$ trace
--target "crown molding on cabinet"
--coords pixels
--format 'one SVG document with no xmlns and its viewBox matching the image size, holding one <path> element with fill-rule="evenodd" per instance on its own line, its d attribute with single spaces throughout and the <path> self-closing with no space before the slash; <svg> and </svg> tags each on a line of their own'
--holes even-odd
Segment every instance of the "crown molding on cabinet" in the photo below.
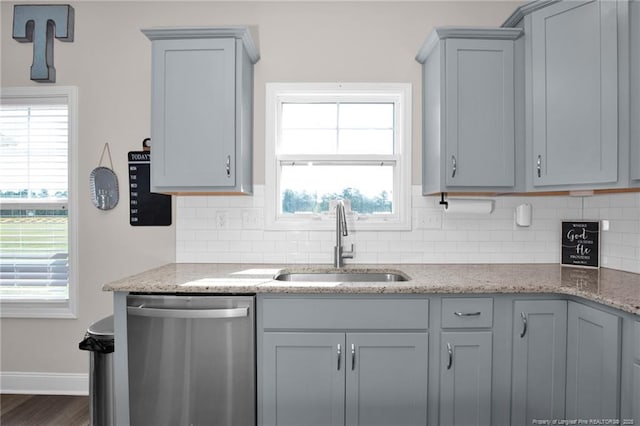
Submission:
<svg viewBox="0 0 640 426">
<path fill-rule="evenodd" d="M 256 63 L 260 58 L 259 52 L 254 42 L 248 27 L 244 26 L 228 26 L 224 27 L 178 27 L 141 29 L 141 31 L 151 40 L 193 39 L 208 38 L 232 38 L 241 39 L 252 63 Z"/>
<path fill-rule="evenodd" d="M 434 29 L 424 43 L 418 52 L 415 59 L 420 63 L 424 63 L 431 52 L 436 45 L 438 40 L 462 38 L 467 39 L 489 39 L 512 40 L 518 39 L 523 33 L 523 30 L 519 28 L 492 28 L 470 27 L 440 27 Z"/>
<path fill-rule="evenodd" d="M 513 27 L 519 23 L 525 16 L 537 10 L 558 2 L 562 0 L 535 0 L 527 3 L 517 8 L 505 21 L 500 27 L 508 28 Z"/>
</svg>

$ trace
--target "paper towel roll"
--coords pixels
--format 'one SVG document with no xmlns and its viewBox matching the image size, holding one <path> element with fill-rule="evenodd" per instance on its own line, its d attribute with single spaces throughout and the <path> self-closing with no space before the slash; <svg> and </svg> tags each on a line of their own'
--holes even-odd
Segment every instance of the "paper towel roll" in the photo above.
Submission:
<svg viewBox="0 0 640 426">
<path fill-rule="evenodd" d="M 493 200 L 464 199 L 450 199 L 447 200 L 448 204 L 444 209 L 446 213 L 482 214 L 490 214 L 493 210 Z"/>
</svg>

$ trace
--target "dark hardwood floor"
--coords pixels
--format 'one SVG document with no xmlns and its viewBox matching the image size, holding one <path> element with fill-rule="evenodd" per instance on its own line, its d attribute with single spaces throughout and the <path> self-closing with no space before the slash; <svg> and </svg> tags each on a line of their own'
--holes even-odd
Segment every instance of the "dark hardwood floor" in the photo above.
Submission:
<svg viewBox="0 0 640 426">
<path fill-rule="evenodd" d="M 89 398 L 85 396 L 47 395 L 31 395 L 1 394 L 0 399 L 0 425 L 5 426 L 89 426 Z"/>
</svg>

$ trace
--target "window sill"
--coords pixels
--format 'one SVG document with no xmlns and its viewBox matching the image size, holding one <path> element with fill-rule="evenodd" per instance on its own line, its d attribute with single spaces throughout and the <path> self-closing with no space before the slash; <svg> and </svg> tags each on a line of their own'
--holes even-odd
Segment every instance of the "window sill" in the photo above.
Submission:
<svg viewBox="0 0 640 426">
<path fill-rule="evenodd" d="M 75 308 L 69 300 L 57 301 L 46 301 L 42 300 L 38 301 L 34 300 L 30 301 L 26 300 L 2 300 L 0 303 L 0 318 L 41 318 L 64 319 L 77 319 L 77 314 Z"/>
<path fill-rule="evenodd" d="M 335 215 L 333 218 L 311 218 L 307 217 L 299 218 L 283 218 L 268 220 L 265 224 L 265 230 L 271 230 L 286 231 L 290 230 L 297 231 L 316 231 L 329 230 L 336 231 Z M 361 218 L 358 220 L 347 220 L 347 228 L 351 231 L 386 231 L 411 230 L 411 224 L 410 220 L 403 221 L 396 218 L 383 219 Z"/>
</svg>

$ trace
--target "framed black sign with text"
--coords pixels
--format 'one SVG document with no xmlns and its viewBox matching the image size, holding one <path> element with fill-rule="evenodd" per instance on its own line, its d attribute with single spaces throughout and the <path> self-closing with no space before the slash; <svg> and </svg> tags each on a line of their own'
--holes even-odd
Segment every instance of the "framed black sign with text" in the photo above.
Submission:
<svg viewBox="0 0 640 426">
<path fill-rule="evenodd" d="M 561 251 L 561 265 L 568 266 L 599 268 L 599 221 L 562 221 Z"/>
</svg>

